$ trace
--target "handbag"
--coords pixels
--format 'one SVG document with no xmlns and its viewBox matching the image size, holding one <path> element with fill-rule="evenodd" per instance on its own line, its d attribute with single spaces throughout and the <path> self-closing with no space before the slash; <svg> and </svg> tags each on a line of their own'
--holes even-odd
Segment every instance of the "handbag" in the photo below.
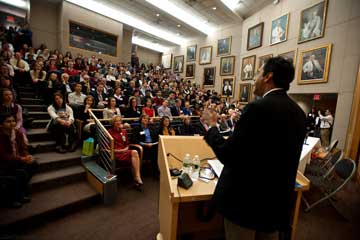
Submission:
<svg viewBox="0 0 360 240">
<path fill-rule="evenodd" d="M 88 156 L 92 156 L 94 153 L 94 139 L 90 137 L 89 138 L 83 141 L 82 154 L 83 155 Z"/>
</svg>

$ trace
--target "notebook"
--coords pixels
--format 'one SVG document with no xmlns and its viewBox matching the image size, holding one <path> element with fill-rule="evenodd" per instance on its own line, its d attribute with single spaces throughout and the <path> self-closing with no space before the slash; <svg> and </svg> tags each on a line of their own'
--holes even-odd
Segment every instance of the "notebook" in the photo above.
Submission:
<svg viewBox="0 0 360 240">
<path fill-rule="evenodd" d="M 208 164 L 211 166 L 215 173 L 218 178 L 220 177 L 222 170 L 224 166 L 218 159 L 213 159 L 215 160 L 210 160 L 209 159 Z"/>
</svg>

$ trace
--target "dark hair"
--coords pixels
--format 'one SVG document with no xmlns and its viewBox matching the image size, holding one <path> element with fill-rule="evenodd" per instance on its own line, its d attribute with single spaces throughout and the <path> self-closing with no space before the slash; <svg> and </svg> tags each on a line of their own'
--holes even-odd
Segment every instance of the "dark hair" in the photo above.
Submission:
<svg viewBox="0 0 360 240">
<path fill-rule="evenodd" d="M 116 99 L 113 97 L 109 97 L 108 100 L 108 107 L 110 107 L 111 100 L 115 100 L 116 103 Z M 115 107 L 118 107 L 116 105 L 115 103 Z"/>
<path fill-rule="evenodd" d="M 159 133 L 162 134 L 163 130 L 165 126 L 164 127 L 164 122 L 166 119 L 170 121 L 169 122 L 168 130 L 172 129 L 171 128 L 171 122 L 169 117 L 168 116 L 164 116 L 160 119 L 159 128 Z"/>
<path fill-rule="evenodd" d="M 86 103 L 87 99 L 90 99 L 88 98 L 92 99 L 92 103 L 91 108 L 94 108 L 95 107 L 95 103 L 94 98 L 92 95 L 87 95 L 84 100 L 84 106 L 86 106 Z"/>
<path fill-rule="evenodd" d="M 282 57 L 275 57 L 267 60 L 265 64 L 264 69 L 263 76 L 264 76 L 270 72 L 274 73 L 273 74 L 272 78 L 275 85 L 277 87 L 285 89 L 286 91 L 289 90 L 290 84 L 293 80 L 294 78 L 295 70 L 293 65 L 290 61 L 286 60 Z"/>
<path fill-rule="evenodd" d="M 11 89 L 7 88 L 0 88 L 0 103 L 3 104 L 3 102 L 4 92 L 8 91 L 12 93 L 13 99 L 15 97 L 13 91 Z M 14 99 L 13 100 L 14 102 Z"/>
<path fill-rule="evenodd" d="M 146 114 L 141 114 L 139 118 L 139 121 L 141 125 L 141 123 L 143 118 L 148 118 L 150 117 Z"/>
<path fill-rule="evenodd" d="M 53 104 L 52 104 L 55 109 L 64 108 L 66 107 L 66 105 L 63 95 L 59 92 L 55 92 L 53 96 Z M 58 107 L 56 103 L 55 99 L 57 96 L 61 97 L 63 100 L 62 106 Z"/>
<path fill-rule="evenodd" d="M 3 124 L 6 119 L 10 117 L 14 117 L 15 119 L 16 120 L 15 116 L 12 115 L 11 113 L 7 112 L 2 112 L 4 113 L 0 113 L 0 124 Z"/>
</svg>

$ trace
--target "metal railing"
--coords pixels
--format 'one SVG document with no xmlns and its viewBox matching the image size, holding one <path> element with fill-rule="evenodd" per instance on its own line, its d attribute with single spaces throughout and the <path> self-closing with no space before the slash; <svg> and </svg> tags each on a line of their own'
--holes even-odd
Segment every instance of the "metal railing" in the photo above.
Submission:
<svg viewBox="0 0 360 240">
<path fill-rule="evenodd" d="M 104 110 L 102 109 L 89 109 L 89 114 L 91 118 L 94 122 L 96 127 L 96 134 L 98 149 L 99 158 L 106 171 L 111 174 L 115 174 L 116 167 L 116 163 L 114 153 L 115 152 L 114 145 L 114 140 L 113 138 L 105 127 L 102 122 L 110 122 L 112 119 L 98 119 L 94 113 L 95 112 L 99 112 Z M 122 118 L 122 122 L 134 122 L 139 120 L 139 118 Z M 172 121 L 179 120 L 183 119 L 183 115 L 178 117 L 173 117 Z M 153 122 L 158 121 L 162 118 L 160 117 L 153 117 Z M 199 119 L 199 116 L 188 116 L 192 119 Z"/>
<path fill-rule="evenodd" d="M 96 128 L 96 135 L 98 146 L 98 150 L 99 158 L 102 163 L 104 167 L 109 173 L 114 174 L 116 169 L 114 155 L 114 140 L 107 130 L 100 121 L 95 115 L 92 110 L 89 110 L 89 113 L 92 120 L 93 118 Z"/>
</svg>

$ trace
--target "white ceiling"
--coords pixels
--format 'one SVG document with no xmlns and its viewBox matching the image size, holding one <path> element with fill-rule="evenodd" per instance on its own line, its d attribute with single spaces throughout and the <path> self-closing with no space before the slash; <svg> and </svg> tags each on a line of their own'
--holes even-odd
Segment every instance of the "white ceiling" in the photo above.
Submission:
<svg viewBox="0 0 360 240">
<path fill-rule="evenodd" d="M 224 25 L 231 24 L 235 22 L 240 22 L 244 19 L 273 1 L 271 0 L 239 0 L 239 6 L 235 12 L 233 12 L 229 9 L 219 0 L 169 0 L 179 6 L 180 6 L 188 12 L 206 22 L 213 27 L 218 28 Z M 183 22 L 154 6 L 144 0 L 104 0 L 103 3 L 107 2 L 113 6 L 117 6 L 120 9 L 158 28 L 163 29 L 178 35 L 184 38 L 189 39 L 201 36 L 205 36 L 202 32 Z M 137 36 L 160 44 L 167 47 L 174 46 L 174 44 L 163 39 L 156 37 L 156 33 L 152 34 L 142 32 L 140 28 L 134 32 Z M 133 28 L 129 26 L 125 26 L 128 30 L 132 30 Z M 181 27 L 176 27 L 179 23 Z M 216 6 L 216 10 L 212 9 Z M 156 14 L 160 14 L 159 18 Z"/>
</svg>

